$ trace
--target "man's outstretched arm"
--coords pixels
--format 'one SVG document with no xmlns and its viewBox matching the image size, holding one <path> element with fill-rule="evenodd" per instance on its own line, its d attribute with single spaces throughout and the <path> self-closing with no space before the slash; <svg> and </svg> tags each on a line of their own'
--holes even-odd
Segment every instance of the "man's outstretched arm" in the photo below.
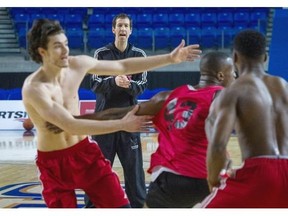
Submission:
<svg viewBox="0 0 288 216">
<path fill-rule="evenodd" d="M 137 112 L 135 114 L 139 116 L 146 115 L 154 116 L 159 112 L 170 93 L 170 91 L 166 91 L 158 93 L 154 96 L 148 101 L 142 102 L 139 104 L 139 108 Z M 109 120 L 120 119 L 122 118 L 130 111 L 135 107 L 135 105 L 133 106 L 126 107 L 120 108 L 112 108 L 102 111 L 94 113 L 76 116 L 73 117 L 77 119 L 99 120 Z M 48 122 L 46 122 L 46 127 L 51 131 L 55 133 L 61 133 L 63 130 Z"/>
</svg>

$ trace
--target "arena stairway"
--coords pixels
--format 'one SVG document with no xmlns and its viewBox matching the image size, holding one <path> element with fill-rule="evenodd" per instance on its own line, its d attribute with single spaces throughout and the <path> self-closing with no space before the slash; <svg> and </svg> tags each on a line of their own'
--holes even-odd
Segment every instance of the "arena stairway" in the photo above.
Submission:
<svg viewBox="0 0 288 216">
<path fill-rule="evenodd" d="M 13 55 L 17 54 L 21 54 L 21 50 L 19 46 L 17 36 L 14 29 L 13 22 L 10 18 L 9 13 L 7 8 L 0 7 L 0 55 L 6 55 L 11 53 Z"/>
</svg>

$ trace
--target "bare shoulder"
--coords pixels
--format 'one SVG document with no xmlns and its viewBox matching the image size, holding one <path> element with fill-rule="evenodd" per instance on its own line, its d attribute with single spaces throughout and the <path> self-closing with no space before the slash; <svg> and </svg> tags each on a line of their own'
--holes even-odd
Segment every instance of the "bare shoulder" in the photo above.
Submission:
<svg viewBox="0 0 288 216">
<path fill-rule="evenodd" d="M 69 56 L 69 67 L 73 70 L 80 72 L 86 73 L 91 67 L 95 67 L 95 64 L 97 64 L 97 59 L 94 59 L 93 57 L 85 55 L 79 55 L 75 56 Z"/>
<path fill-rule="evenodd" d="M 232 99 L 232 98 L 236 98 L 237 96 L 241 94 L 241 89 L 243 84 L 237 80 L 235 81 L 228 87 L 227 87 L 220 91 L 219 96 L 215 97 L 217 98 L 215 99 L 220 98 L 220 100 L 228 100 L 228 101 Z"/>
<path fill-rule="evenodd" d="M 42 77 L 40 73 L 39 72 L 35 72 L 31 74 L 26 78 L 22 87 L 22 94 L 23 100 L 24 102 L 28 102 L 29 100 L 33 100 L 34 97 L 38 97 L 36 96 L 42 93 L 45 87 L 43 86 L 45 86 L 41 80 Z"/>
<path fill-rule="evenodd" d="M 92 60 L 93 61 L 95 61 L 95 59 L 90 56 L 86 55 L 78 55 L 74 56 L 69 56 L 69 64 L 76 65 L 84 65 L 82 64 L 88 62 Z"/>
<path fill-rule="evenodd" d="M 287 88 L 288 84 L 286 80 L 281 77 L 268 75 L 264 77 L 266 77 L 266 79 L 267 79 L 274 84 L 282 88 Z"/>
</svg>

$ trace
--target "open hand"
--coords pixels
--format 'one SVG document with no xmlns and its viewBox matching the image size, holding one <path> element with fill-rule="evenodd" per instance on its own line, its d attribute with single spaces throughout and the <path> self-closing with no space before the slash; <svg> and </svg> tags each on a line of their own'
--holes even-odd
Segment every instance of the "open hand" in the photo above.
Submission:
<svg viewBox="0 0 288 216">
<path fill-rule="evenodd" d="M 182 40 L 178 47 L 175 48 L 171 53 L 171 57 L 173 62 L 176 63 L 180 63 L 186 61 L 193 61 L 198 58 L 200 58 L 200 54 L 203 52 L 199 49 L 199 44 L 193 44 L 185 47 L 185 42 L 186 41 Z"/>
<path fill-rule="evenodd" d="M 151 128 L 151 121 L 153 117 L 148 115 L 138 116 L 135 115 L 139 108 L 139 105 L 136 105 L 135 107 L 122 118 L 123 124 L 123 130 L 127 131 L 128 132 L 149 132 L 149 128 Z"/>
</svg>

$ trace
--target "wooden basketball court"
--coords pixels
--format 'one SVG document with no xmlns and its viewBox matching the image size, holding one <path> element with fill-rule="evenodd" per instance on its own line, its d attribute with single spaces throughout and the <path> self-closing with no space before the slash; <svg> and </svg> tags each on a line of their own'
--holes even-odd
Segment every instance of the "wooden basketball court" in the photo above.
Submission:
<svg viewBox="0 0 288 216">
<path fill-rule="evenodd" d="M 41 186 L 38 179 L 38 175 L 34 160 L 36 153 L 36 135 L 30 134 L 23 131 L 0 131 L 0 208 L 13 208 L 46 207 L 41 196 Z M 155 151 L 158 145 L 157 140 L 157 133 L 143 133 L 141 136 L 142 142 L 144 166 L 147 186 L 150 181 L 150 176 L 146 171 L 149 165 L 151 153 Z M 237 138 L 232 136 L 229 141 L 228 148 L 230 154 L 233 161 L 233 167 L 238 167 L 241 163 L 240 153 L 237 141 Z M 118 174 L 122 184 L 123 182 L 123 172 L 119 160 L 116 159 L 113 168 Z M 84 203 L 84 195 L 82 191 L 76 191 L 79 208 L 82 207 Z"/>
</svg>

